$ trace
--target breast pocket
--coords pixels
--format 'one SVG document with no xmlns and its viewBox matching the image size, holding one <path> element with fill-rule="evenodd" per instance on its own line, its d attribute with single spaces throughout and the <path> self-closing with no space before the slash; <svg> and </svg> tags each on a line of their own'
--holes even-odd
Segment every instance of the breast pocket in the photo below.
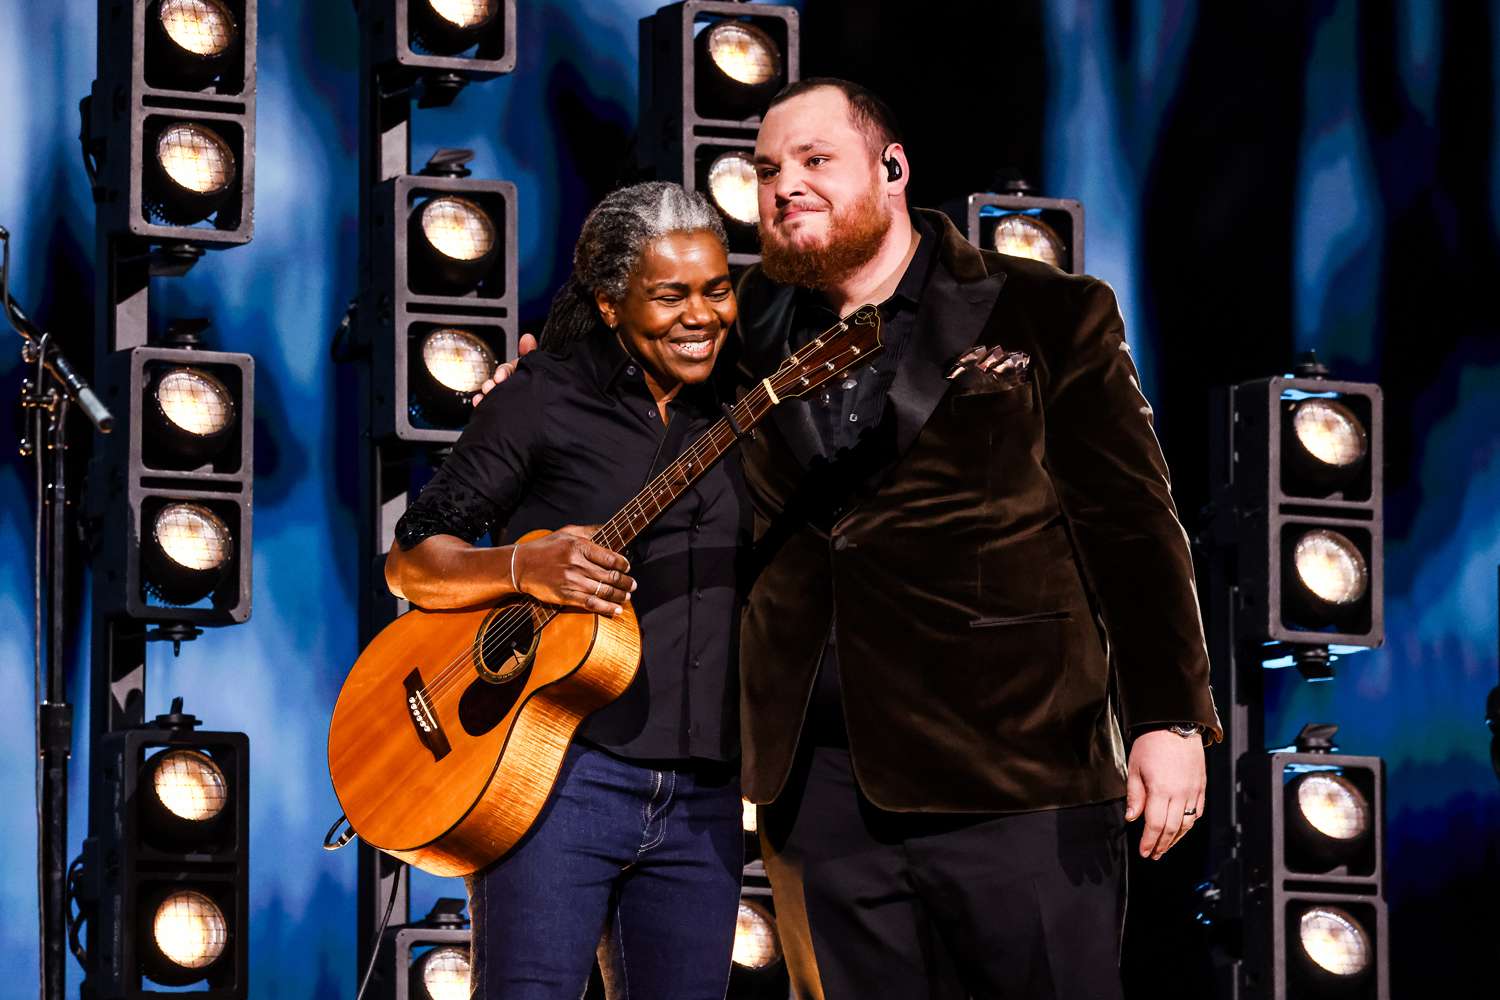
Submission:
<svg viewBox="0 0 1500 1000">
<path fill-rule="evenodd" d="M 1033 410 L 1035 402 L 1034 384 L 1028 380 L 1019 384 L 994 383 L 990 386 L 982 382 L 970 387 L 959 387 L 950 393 L 948 398 L 950 411 L 966 420 L 983 420 L 996 418 L 1002 415 Z"/>
</svg>

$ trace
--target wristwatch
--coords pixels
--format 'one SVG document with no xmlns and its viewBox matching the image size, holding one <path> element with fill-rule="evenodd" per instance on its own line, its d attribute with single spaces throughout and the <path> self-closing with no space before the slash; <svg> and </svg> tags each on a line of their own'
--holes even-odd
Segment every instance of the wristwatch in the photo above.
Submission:
<svg viewBox="0 0 1500 1000">
<path fill-rule="evenodd" d="M 1201 738 L 1205 728 L 1202 724 L 1186 722 L 1167 724 L 1167 730 L 1184 739 L 1193 738 Z"/>
</svg>

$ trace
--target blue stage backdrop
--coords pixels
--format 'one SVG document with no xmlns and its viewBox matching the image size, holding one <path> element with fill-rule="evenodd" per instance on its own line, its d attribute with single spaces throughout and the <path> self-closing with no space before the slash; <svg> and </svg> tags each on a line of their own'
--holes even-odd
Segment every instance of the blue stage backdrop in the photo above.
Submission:
<svg viewBox="0 0 1500 1000">
<path fill-rule="evenodd" d="M 1396 981 L 1409 987 L 1487 976 L 1495 935 L 1500 810 L 1480 713 L 1496 676 L 1495 568 L 1500 558 L 1500 325 L 1482 303 L 1498 271 L 1500 3 L 1443 6 L 1422 1 L 1289 3 L 1256 15 L 1260 36 L 1245 38 L 1206 2 L 1017 3 L 1042 67 L 1035 156 L 1046 194 L 1081 197 L 1088 210 L 1089 270 L 1115 284 L 1183 495 L 1202 498 L 1201 386 L 1184 386 L 1183 371 L 1241 380 L 1285 367 L 1284 349 L 1316 347 L 1340 376 L 1383 381 L 1392 431 L 1387 514 L 1387 647 L 1346 661 L 1336 682 L 1313 687 L 1282 671 L 1270 684 L 1272 742 L 1287 743 L 1304 721 L 1338 721 L 1343 748 L 1389 760 L 1389 855 Z M 337 0 L 262 0 L 255 242 L 208 258 L 184 279 L 155 282 L 152 319 L 210 316 L 212 347 L 254 353 L 257 366 L 254 615 L 246 626 L 210 632 L 181 651 L 150 650 L 148 716 L 179 694 L 208 727 L 246 731 L 252 743 L 252 994 L 289 999 L 353 995 L 354 854 L 324 854 L 317 843 L 338 811 L 326 775 L 324 741 L 333 699 L 356 650 L 353 378 L 329 361 L 329 339 L 356 281 L 356 54 L 353 6 Z M 475 176 L 513 180 L 519 189 L 522 314 L 535 322 L 565 272 L 579 223 L 594 198 L 616 180 L 636 123 L 637 19 L 656 8 L 649 0 L 520 0 L 518 69 L 511 77 L 468 88 L 452 108 L 419 116 L 412 151 L 418 165 L 438 146 L 473 147 Z M 0 3 L 0 222 L 15 234 L 15 296 L 86 359 L 92 340 L 92 204 L 79 158 L 77 104 L 94 78 L 95 4 Z M 32 469 L 11 451 L 20 366 L 9 347 L 0 356 L 0 541 L 0 711 L 0 849 L 0 976 L 10 997 L 35 994 L 37 960 L 31 591 Z M 868 84 L 895 92 L 944 65 L 944 51 L 916 49 Z M 71 692 L 86 734 L 87 602 L 79 601 Z M 85 831 L 85 743 L 75 740 L 70 839 L 75 853 Z M 914 169 L 965 156 L 966 133 L 911 148 Z M 1241 71 L 1237 53 L 1261 47 L 1280 75 L 1268 82 Z M 419 879 L 412 909 L 463 891 L 458 882 Z M 1002 52 L 1008 23 L 988 4 L 968 7 Z M 1278 328 L 1250 329 L 1235 313 L 1269 298 Z M 1270 109 L 1253 135 L 1215 127 L 1262 103 Z M 853 17 L 863 6 L 809 0 L 806 18 Z M 1490 911 L 1483 926 L 1454 911 L 1463 898 Z M 1216 267 L 1215 280 L 1235 294 L 1211 301 L 1201 276 Z M 1006 121 L 966 119 L 961 129 L 1003 129 Z M 1245 357 L 1276 359 L 1247 371 Z"/>
</svg>

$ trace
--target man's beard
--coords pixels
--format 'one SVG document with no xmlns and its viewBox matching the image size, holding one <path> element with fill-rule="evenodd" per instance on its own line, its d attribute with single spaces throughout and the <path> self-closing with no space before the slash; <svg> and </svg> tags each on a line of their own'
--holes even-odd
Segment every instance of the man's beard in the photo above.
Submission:
<svg viewBox="0 0 1500 1000">
<path fill-rule="evenodd" d="M 865 197 L 830 219 L 825 241 L 819 246 L 798 248 L 763 224 L 759 227 L 762 253 L 762 270 L 770 278 L 778 283 L 816 289 L 833 287 L 875 258 L 892 224 L 891 214 L 885 210 L 884 197 L 878 186 L 872 186 Z"/>
</svg>

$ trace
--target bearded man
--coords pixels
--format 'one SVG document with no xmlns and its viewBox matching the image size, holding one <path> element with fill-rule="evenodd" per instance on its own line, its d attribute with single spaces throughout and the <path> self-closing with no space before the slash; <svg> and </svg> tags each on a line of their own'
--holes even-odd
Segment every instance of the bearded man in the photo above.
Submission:
<svg viewBox="0 0 1500 1000">
<path fill-rule="evenodd" d="M 748 385 L 768 376 L 785 356 L 867 301 L 880 304 L 885 350 L 841 391 L 781 404 L 743 452 L 761 563 L 741 626 L 743 789 L 755 803 L 785 949 L 798 997 L 1118 997 L 1126 822 L 1144 816 L 1141 855 L 1158 858 L 1191 828 L 1204 806 L 1204 741 L 1219 738 L 1189 551 L 1110 287 L 1033 262 L 974 249 L 943 215 L 906 207 L 910 165 L 889 111 L 873 94 L 845 80 L 807 79 L 774 98 L 755 143 L 763 260 L 740 281 L 741 373 Z"/>
</svg>

